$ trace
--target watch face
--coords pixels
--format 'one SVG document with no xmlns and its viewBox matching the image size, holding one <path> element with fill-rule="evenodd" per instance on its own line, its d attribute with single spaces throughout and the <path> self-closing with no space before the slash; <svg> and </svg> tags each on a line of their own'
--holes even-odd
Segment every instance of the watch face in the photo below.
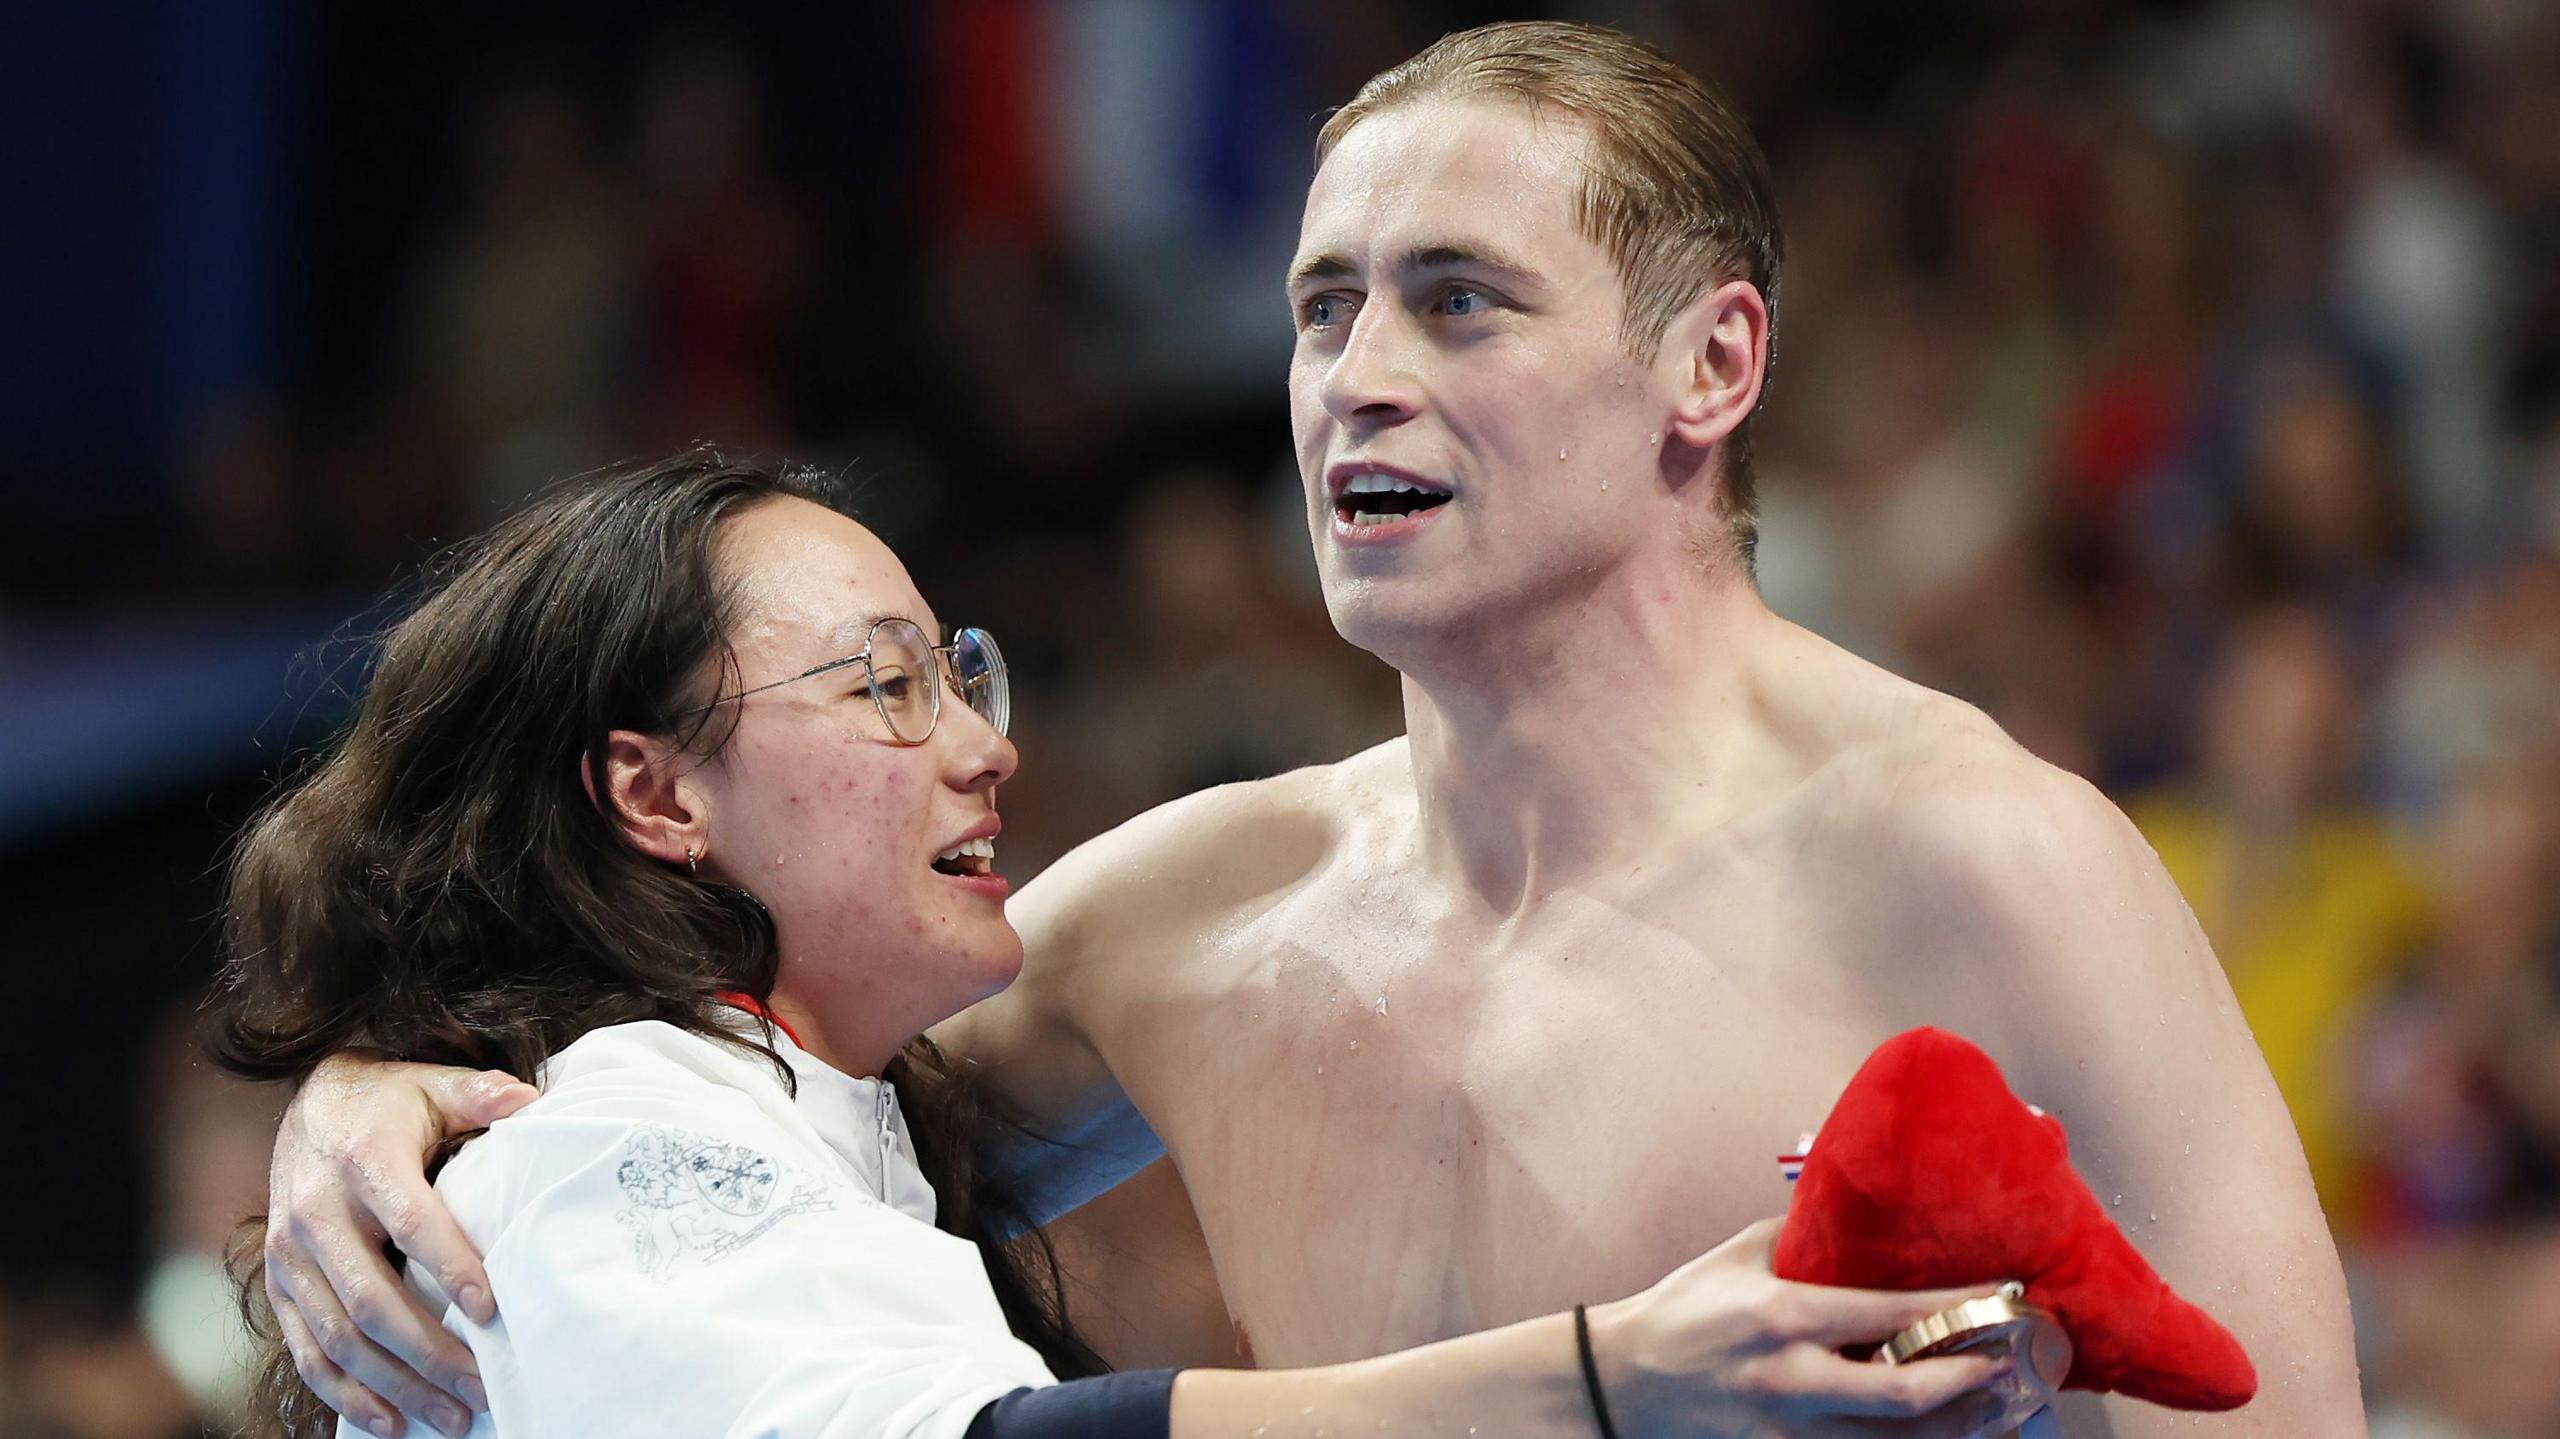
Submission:
<svg viewBox="0 0 2560 1439">
<path fill-rule="evenodd" d="M 2051 1402 L 2067 1375 L 2074 1355 L 2071 1340 L 2050 1313 L 2004 1298 L 1973 1301 L 1920 1322 L 1890 1340 L 1879 1357 L 1886 1363 L 1904 1363 L 1962 1353 L 2010 1354 L 2016 1358 L 2015 1370 L 1991 1388 L 2003 1407 L 1989 1428 L 2001 1433 L 2020 1424 Z"/>
</svg>

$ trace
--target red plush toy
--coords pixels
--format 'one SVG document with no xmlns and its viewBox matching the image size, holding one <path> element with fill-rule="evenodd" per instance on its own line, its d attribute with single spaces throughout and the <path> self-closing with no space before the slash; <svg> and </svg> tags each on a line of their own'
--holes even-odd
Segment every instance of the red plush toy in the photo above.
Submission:
<svg viewBox="0 0 2560 1439">
<path fill-rule="evenodd" d="M 2026 1302 L 2054 1315 L 2075 1350 L 2064 1387 L 2125 1395 L 2178 1409 L 2223 1411 L 2245 1404 L 2256 1392 L 2255 1370 L 2238 1342 L 2213 1317 L 2176 1295 L 2129 1243 L 2069 1163 L 2062 1125 L 2013 1096 L 1994 1062 L 1976 1046 L 1951 1033 L 1923 1027 L 1888 1040 L 1858 1071 L 1809 1150 L 1774 1256 L 1774 1271 L 1783 1279 L 1860 1288 L 1910 1290 L 2023 1281 Z"/>
</svg>

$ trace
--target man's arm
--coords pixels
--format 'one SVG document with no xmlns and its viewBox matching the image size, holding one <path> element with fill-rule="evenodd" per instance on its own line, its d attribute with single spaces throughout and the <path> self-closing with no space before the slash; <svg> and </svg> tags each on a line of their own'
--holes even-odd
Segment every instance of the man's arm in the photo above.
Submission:
<svg viewBox="0 0 2560 1439">
<path fill-rule="evenodd" d="M 470 1410 L 486 1410 L 485 1391 L 470 1350 L 421 1306 L 384 1259 L 383 1245 L 394 1244 L 432 1276 L 475 1323 L 495 1317 L 493 1293 L 480 1257 L 424 1177 L 424 1156 L 448 1140 L 484 1128 L 536 1099 L 535 1088 L 506 1074 L 393 1063 L 342 1054 L 325 1061 L 299 1091 L 281 1121 L 273 1159 L 261 1262 L 263 1285 L 300 1376 L 331 1409 L 386 1439 L 405 1433 L 404 1412 L 454 1436 L 470 1427 Z"/>
<path fill-rule="evenodd" d="M 2153 852 L 2121 812 L 2086 784 L 2018 753 L 1938 766 L 1902 786 L 1897 825 L 1910 847 L 1897 871 L 1919 884 L 1905 896 L 1907 932 L 1944 934 L 1931 962 L 1952 969 L 1984 1020 L 1977 1037 L 2001 1060 L 2019 1094 L 2057 1114 L 2071 1134 L 2074 1162 L 2139 1251 L 2184 1295 L 2208 1309 L 2240 1338 L 2260 1372 L 2259 1396 L 2230 1415 L 2191 1416 L 2116 1398 L 2076 1412 L 2105 1415 L 2109 1428 L 2081 1421 L 2066 1432 L 2128 1439 L 2204 1435 L 2358 1437 L 2365 1431 L 2343 1275 L 2291 1122 L 2205 937 Z"/>
<path fill-rule="evenodd" d="M 1092 1042 L 1085 1018 L 1094 990 L 1108 986 L 1133 937 L 1127 927 L 1109 922 L 1112 910 L 1129 908 L 1114 874 L 1112 835 L 1074 850 L 1018 892 L 1006 912 L 1024 939 L 1025 965 L 1012 986 L 936 1027 L 930 1035 L 950 1057 L 1025 1120 L 1032 1135 L 994 1158 L 999 1171 L 1024 1194 L 1036 1219 L 1045 1222 L 1101 1194 L 1162 1155 L 1162 1145 L 1134 1108 Z"/>
<path fill-rule="evenodd" d="M 1060 1215 L 1113 1187 L 1163 1155 L 1164 1147 L 1131 1102 L 1114 1067 L 1143 1077 L 1163 999 L 1191 976 L 1233 918 L 1297 880 L 1325 852 L 1302 800 L 1326 772 L 1314 770 L 1203 791 L 1152 809 L 1071 851 L 1019 891 L 1006 910 L 1026 945 L 1024 970 L 1009 988 L 936 1028 L 932 1037 L 1051 1142 L 1023 1146 L 1002 1161 L 1004 1169 L 1031 1194 L 1040 1217 Z"/>
</svg>

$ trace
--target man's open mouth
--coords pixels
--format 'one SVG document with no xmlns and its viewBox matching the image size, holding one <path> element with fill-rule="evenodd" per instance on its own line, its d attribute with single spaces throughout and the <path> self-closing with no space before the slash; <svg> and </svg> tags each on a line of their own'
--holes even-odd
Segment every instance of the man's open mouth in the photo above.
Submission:
<svg viewBox="0 0 2560 1439">
<path fill-rule="evenodd" d="M 992 838 L 982 838 L 965 842 L 939 854 L 931 864 L 936 873 L 958 877 L 982 877 L 993 873 L 994 848 Z"/>
<path fill-rule="evenodd" d="M 1450 500 L 1451 492 L 1399 476 L 1366 472 L 1350 479 L 1334 503 L 1338 520 L 1356 528 L 1387 525 L 1439 507 Z"/>
</svg>

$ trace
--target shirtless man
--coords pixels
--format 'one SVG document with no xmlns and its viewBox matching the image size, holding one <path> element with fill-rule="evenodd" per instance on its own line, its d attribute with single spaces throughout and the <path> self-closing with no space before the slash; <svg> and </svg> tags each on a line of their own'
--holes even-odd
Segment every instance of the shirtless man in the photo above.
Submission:
<svg viewBox="0 0 2560 1439">
<path fill-rule="evenodd" d="M 2342 1277 L 2290 1125 L 2208 945 L 2140 835 L 2091 787 L 2032 758 L 1974 709 L 1881 672 L 1766 610 L 1752 582 L 1747 427 L 1765 380 L 1779 245 L 1763 161 L 1731 113 L 1670 61 L 1606 30 L 1525 24 L 1470 31 L 1375 79 L 1325 129 L 1287 294 L 1298 323 L 1290 411 L 1327 603 L 1340 631 L 1402 672 L 1408 735 L 1337 764 L 1200 794 L 1143 815 L 1056 863 L 1011 908 L 1031 954 L 1022 980 L 942 1036 L 1038 1118 L 1089 1143 L 1043 1176 L 1063 1202 L 1114 1183 L 1161 1147 L 1189 1194 L 1161 1181 L 1094 1207 L 1116 1272 L 1159 1287 L 1204 1234 L 1224 1312 L 1261 1363 L 1301 1365 L 1366 1355 L 1627 1292 L 1787 1203 L 1775 1157 L 1819 1121 L 1874 1044 L 1924 1022 L 1969 1035 L 2071 1129 L 2077 1163 L 2151 1262 L 2235 1329 L 2261 1367 L 2262 1395 L 2242 1412 L 2200 1419 L 2113 1400 L 2058 1405 L 2069 1435 L 2354 1437 L 2363 1431 Z M 417 1135 L 503 1109 L 482 1086 L 347 1065 L 307 1088 L 281 1140 L 271 1277 L 345 1334 L 331 1291 L 371 1291 L 363 1330 L 430 1374 L 451 1362 L 430 1322 L 389 1305 L 365 1236 L 385 1227 L 428 1263 L 477 1272 L 416 1175 Z M 1199 1358 L 1135 1328 L 1112 1336 L 1130 1358 Z"/>
</svg>

